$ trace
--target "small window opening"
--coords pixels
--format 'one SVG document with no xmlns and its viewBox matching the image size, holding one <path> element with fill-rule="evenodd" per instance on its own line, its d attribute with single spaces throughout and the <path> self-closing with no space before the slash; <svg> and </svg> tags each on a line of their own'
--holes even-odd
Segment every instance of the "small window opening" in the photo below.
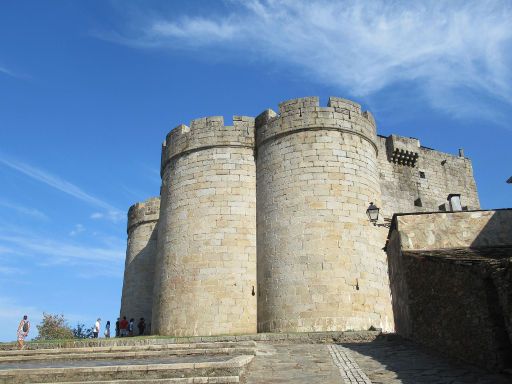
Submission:
<svg viewBox="0 0 512 384">
<path fill-rule="evenodd" d="M 449 194 L 448 196 L 449 206 L 451 211 L 461 211 L 462 209 L 461 201 L 460 196 L 462 195 L 458 194 Z"/>
<path fill-rule="evenodd" d="M 421 171 L 419 171 L 419 174 L 420 178 L 425 179 L 425 172 Z"/>
<path fill-rule="evenodd" d="M 421 198 L 418 198 L 414 200 L 414 206 L 418 207 L 422 207 L 423 206 L 422 203 Z"/>
</svg>

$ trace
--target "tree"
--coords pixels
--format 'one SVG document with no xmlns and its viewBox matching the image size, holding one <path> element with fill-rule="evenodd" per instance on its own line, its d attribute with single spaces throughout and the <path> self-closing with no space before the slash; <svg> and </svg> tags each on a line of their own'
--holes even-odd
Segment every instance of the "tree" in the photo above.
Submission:
<svg viewBox="0 0 512 384">
<path fill-rule="evenodd" d="M 67 323 L 63 315 L 43 313 L 43 318 L 41 324 L 36 326 L 38 330 L 38 335 L 34 340 L 43 340 L 66 339 L 70 339 L 74 337 L 73 332 Z"/>
<path fill-rule="evenodd" d="M 72 330 L 74 338 L 83 339 L 88 338 L 92 338 L 93 334 L 93 331 L 94 327 L 89 328 L 85 328 L 85 324 L 77 323 L 77 326 L 74 328 Z"/>
</svg>

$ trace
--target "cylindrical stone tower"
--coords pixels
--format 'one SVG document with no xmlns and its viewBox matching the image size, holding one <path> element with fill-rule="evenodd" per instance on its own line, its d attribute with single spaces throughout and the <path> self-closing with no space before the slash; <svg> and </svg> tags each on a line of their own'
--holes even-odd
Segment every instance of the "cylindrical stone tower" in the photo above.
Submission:
<svg viewBox="0 0 512 384">
<path fill-rule="evenodd" d="M 162 177 L 160 222 L 159 226 L 153 320 L 153 334 L 180 336 L 250 333 L 256 332 L 256 175 L 254 155 L 254 118 L 234 116 L 232 126 L 224 126 L 223 117 L 211 117 L 194 120 L 189 127 L 182 125 L 169 132 L 163 147 L 161 173 Z"/>
<path fill-rule="evenodd" d="M 319 107 L 319 98 L 309 97 L 280 103 L 278 116 L 270 109 L 256 118 L 257 176 L 257 196 L 258 332 L 294 332 L 368 329 L 371 325 L 392 331 L 393 321 L 388 281 L 386 256 L 383 251 L 382 230 L 369 222 L 366 211 L 370 201 L 380 205 L 380 190 L 376 157 L 376 126 L 371 114 L 361 111 L 360 105 L 346 99 L 330 98 L 328 107 Z"/>
<path fill-rule="evenodd" d="M 134 318 L 138 320 L 143 316 L 149 326 L 152 315 L 153 295 L 154 269 L 156 259 L 157 241 L 157 225 L 159 217 L 160 203 L 160 199 L 157 197 L 148 199 L 144 202 L 134 204 L 128 211 L 128 223 L 127 227 L 128 237 L 120 315 L 128 318 Z"/>
</svg>

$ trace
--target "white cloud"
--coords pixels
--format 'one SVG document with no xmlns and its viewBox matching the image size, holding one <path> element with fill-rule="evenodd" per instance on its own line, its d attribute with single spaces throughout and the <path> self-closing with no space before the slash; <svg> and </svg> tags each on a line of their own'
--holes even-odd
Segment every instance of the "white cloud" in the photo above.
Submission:
<svg viewBox="0 0 512 384">
<path fill-rule="evenodd" d="M 69 234 L 71 236 L 75 236 L 83 232 L 85 232 L 86 229 L 85 228 L 82 224 L 76 224 L 73 229 Z"/>
<path fill-rule="evenodd" d="M 470 94 L 475 93 L 507 105 L 512 104 L 512 2 L 498 0 L 401 2 L 383 1 L 362 2 L 356 1 L 297 0 L 279 1 L 252 0 L 228 2 L 229 11 L 205 16 L 145 14 L 126 28 L 126 32 L 116 34 L 115 41 L 140 47 L 204 49 L 209 48 L 223 52 L 236 52 L 237 57 L 247 57 L 244 52 L 256 58 L 293 66 L 302 70 L 303 75 L 323 83 L 336 86 L 342 91 L 357 97 L 369 96 L 389 86 L 404 82 L 411 82 L 419 87 L 433 106 L 456 115 L 483 112 L 475 109 L 482 98 L 472 99 Z"/>
<path fill-rule="evenodd" d="M 4 157 L 0 157 L 0 163 L 25 175 L 33 179 L 43 183 L 51 187 L 96 207 L 103 208 L 106 212 L 104 217 L 115 222 L 121 221 L 124 217 L 123 212 L 104 201 L 84 191 L 74 184 L 50 173 L 44 170 L 39 169 L 27 164 Z"/>
<path fill-rule="evenodd" d="M 34 208 L 32 208 L 13 203 L 9 201 L 1 199 L 0 200 L 0 206 L 3 207 L 13 210 L 23 215 L 30 216 L 37 219 L 47 220 L 48 218 L 44 213 Z"/>
<path fill-rule="evenodd" d="M 115 211 L 108 211 L 103 213 L 99 212 L 95 212 L 90 215 L 90 218 L 96 220 L 101 219 L 105 219 L 114 222 L 118 222 L 124 220 L 126 216 L 125 214 L 117 210 Z"/>
<path fill-rule="evenodd" d="M 230 40 L 236 37 L 238 30 L 237 26 L 230 23 L 226 20 L 222 20 L 218 21 L 201 18 L 193 18 L 185 17 L 178 23 L 171 23 L 164 21 L 157 21 L 153 23 L 148 31 L 148 35 L 158 38 L 163 36 L 166 37 L 176 37 L 189 39 L 192 44 L 196 38 L 198 43 L 203 44 L 207 42 L 212 42 L 220 40 Z"/>
</svg>

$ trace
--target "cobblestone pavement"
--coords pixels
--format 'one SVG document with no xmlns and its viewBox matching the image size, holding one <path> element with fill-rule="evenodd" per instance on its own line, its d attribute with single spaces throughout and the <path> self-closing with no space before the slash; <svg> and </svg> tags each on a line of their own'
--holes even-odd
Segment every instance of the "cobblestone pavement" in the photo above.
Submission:
<svg viewBox="0 0 512 384">
<path fill-rule="evenodd" d="M 368 377 L 366 375 L 352 358 L 349 350 L 345 348 L 340 345 L 329 345 L 328 347 L 333 360 L 340 371 L 341 377 L 345 384 L 372 384 Z"/>
<path fill-rule="evenodd" d="M 383 340 L 369 343 L 353 344 L 347 344 L 343 345 L 354 361 L 374 384 L 476 384 L 512 384 L 512 377 L 498 374 L 491 374 L 475 367 L 454 362 L 437 356 L 422 349 L 410 342 L 402 340 L 390 341 Z"/>
</svg>

